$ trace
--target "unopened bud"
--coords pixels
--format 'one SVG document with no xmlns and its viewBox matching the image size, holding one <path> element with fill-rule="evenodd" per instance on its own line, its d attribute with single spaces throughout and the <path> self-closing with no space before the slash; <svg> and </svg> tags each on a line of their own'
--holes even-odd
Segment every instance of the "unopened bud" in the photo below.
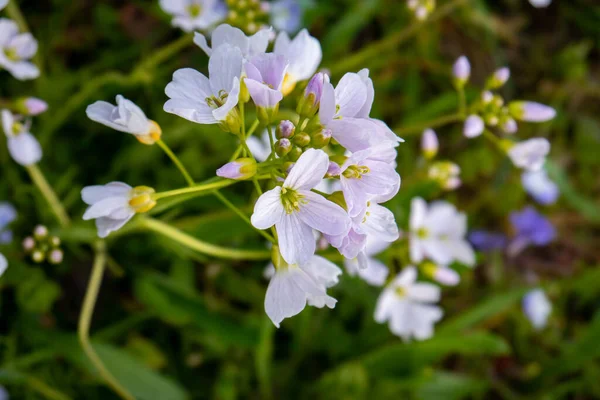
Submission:
<svg viewBox="0 0 600 400">
<path fill-rule="evenodd" d="M 257 107 L 257 118 L 262 124 L 267 125 L 271 123 L 271 122 L 275 120 L 278 113 L 279 107 L 279 103 L 274 106 L 270 108 L 264 107 Z"/>
<path fill-rule="evenodd" d="M 488 104 L 492 102 L 494 98 L 494 94 L 490 91 L 486 90 L 487 91 L 482 92 L 481 97 L 483 104 Z"/>
<path fill-rule="evenodd" d="M 52 236 L 49 240 L 50 245 L 54 247 L 56 247 L 60 246 L 61 242 L 60 238 L 59 238 L 56 236 Z"/>
<path fill-rule="evenodd" d="M 240 83 L 239 103 L 248 103 L 250 99 L 250 94 L 248 90 L 247 86 L 245 82 L 245 79 L 242 79 Z"/>
<path fill-rule="evenodd" d="M 149 211 L 156 205 L 156 201 L 154 200 L 152 196 L 155 192 L 153 188 L 146 186 L 138 186 L 133 188 L 130 196 L 129 204 L 132 209 L 137 213 L 144 213 Z"/>
<path fill-rule="evenodd" d="M 62 250 L 58 249 L 53 249 L 50 253 L 48 257 L 48 261 L 52 264 L 60 264 L 63 260 L 63 255 L 64 257 Z"/>
<path fill-rule="evenodd" d="M 487 115 L 485 120 L 486 124 L 493 127 L 498 125 L 499 121 L 498 117 L 494 115 Z"/>
<path fill-rule="evenodd" d="M 304 147 L 308 145 L 311 141 L 311 137 L 305 132 L 301 132 L 296 134 L 295 134 L 293 138 L 292 139 L 293 143 L 300 147 Z"/>
<path fill-rule="evenodd" d="M 256 174 L 257 170 L 257 166 L 256 161 L 252 158 L 241 158 L 234 161 L 228 163 L 224 165 L 216 171 L 216 175 L 220 177 L 237 180 L 244 180 L 252 178 Z"/>
<path fill-rule="evenodd" d="M 426 129 L 423 133 L 421 141 L 421 146 L 424 157 L 429 160 L 433 159 L 437 155 L 439 147 L 439 142 L 436 133 L 431 129 Z"/>
<path fill-rule="evenodd" d="M 276 136 L 278 139 L 285 138 L 289 138 L 293 136 L 295 131 L 295 126 L 291 121 L 287 120 L 281 120 L 276 129 Z"/>
<path fill-rule="evenodd" d="M 502 130 L 507 134 L 513 134 L 517 132 L 518 128 L 517 122 L 512 118 L 508 118 L 502 125 Z"/>
<path fill-rule="evenodd" d="M 293 147 L 291 151 L 288 154 L 288 159 L 295 162 L 296 161 L 299 159 L 303 152 L 301 148 L 299 147 Z"/>
<path fill-rule="evenodd" d="M 34 238 L 38 240 L 45 239 L 48 234 L 48 230 L 45 226 L 41 225 L 37 225 L 34 229 Z"/>
<path fill-rule="evenodd" d="M 37 263 L 39 263 L 43 262 L 45 258 L 45 254 L 41 251 L 37 250 L 33 252 L 31 256 L 33 261 Z"/>
<path fill-rule="evenodd" d="M 319 72 L 312 77 L 305 90 L 304 95 L 298 103 L 297 112 L 302 116 L 311 118 L 316 113 L 319 107 L 323 90 L 324 84 L 329 81 L 328 76 L 322 72 Z"/>
<path fill-rule="evenodd" d="M 455 80 L 455 84 L 459 87 L 463 87 L 468 81 L 470 77 L 471 71 L 471 67 L 468 58 L 465 56 L 460 56 L 456 61 L 453 66 L 453 75 Z"/>
<path fill-rule="evenodd" d="M 241 121 L 239 113 L 237 108 L 232 108 L 234 109 L 230 110 L 225 119 L 225 120 L 220 121 L 219 125 L 224 132 L 229 132 L 235 135 L 239 135 L 241 131 Z"/>
<path fill-rule="evenodd" d="M 460 281 L 460 276 L 452 269 L 446 266 L 439 266 L 427 260 L 421 267 L 425 275 L 429 276 L 432 279 L 443 285 L 449 286 L 453 286 L 457 285 Z"/>
<path fill-rule="evenodd" d="M 510 113 L 515 119 L 528 122 L 545 122 L 553 119 L 556 115 L 556 110 L 553 108 L 546 105 L 534 102 L 524 101 L 516 101 L 510 103 L 508 107 Z"/>
<path fill-rule="evenodd" d="M 29 236 L 25 238 L 22 243 L 23 248 L 26 252 L 30 252 L 31 251 L 35 248 L 35 243 L 36 245 L 34 238 L 30 236 Z"/>
<path fill-rule="evenodd" d="M 289 139 L 285 138 L 283 138 L 278 140 L 275 144 L 275 150 L 276 154 L 280 157 L 284 157 L 286 155 L 292 150 L 293 146 Z"/>
<path fill-rule="evenodd" d="M 20 114 L 28 116 L 35 116 L 44 113 L 48 108 L 48 104 L 44 101 L 38 98 L 32 97 L 24 97 L 16 100 L 14 104 L 15 110 Z"/>
<path fill-rule="evenodd" d="M 455 163 L 448 161 L 440 161 L 432 164 L 428 172 L 428 177 L 438 183 L 441 188 L 448 191 L 457 189 L 461 185 L 460 174 L 460 167 Z"/>
<path fill-rule="evenodd" d="M 463 132 L 464 136 L 468 138 L 473 138 L 478 136 L 482 134 L 485 128 L 485 125 L 483 120 L 480 116 L 476 115 L 470 115 L 466 120 L 464 125 Z"/>
<path fill-rule="evenodd" d="M 321 148 L 329 144 L 331 140 L 332 136 L 332 130 L 327 128 L 326 128 L 319 131 L 313 135 L 312 140 L 312 146 L 315 148 Z"/>
<path fill-rule="evenodd" d="M 493 75 L 489 78 L 487 83 L 487 87 L 491 89 L 497 89 L 503 87 L 510 77 L 510 69 L 506 66 L 495 71 Z"/>
</svg>

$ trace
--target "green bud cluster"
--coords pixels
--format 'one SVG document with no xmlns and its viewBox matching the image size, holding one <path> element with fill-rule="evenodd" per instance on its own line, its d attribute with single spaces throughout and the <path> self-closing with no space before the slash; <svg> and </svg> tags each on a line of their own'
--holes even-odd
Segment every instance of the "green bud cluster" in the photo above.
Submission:
<svg viewBox="0 0 600 400">
<path fill-rule="evenodd" d="M 242 30 L 247 34 L 254 34 L 262 27 L 268 24 L 268 13 L 260 0 L 225 0 L 229 11 L 228 12 L 226 22 L 227 23 Z"/>
<path fill-rule="evenodd" d="M 62 262 L 64 254 L 61 248 L 61 241 L 59 237 L 50 235 L 47 228 L 41 224 L 35 227 L 32 235 L 25 238 L 22 243 L 23 248 L 26 254 L 28 254 L 35 263 L 41 263 L 45 261 L 51 264 L 59 264 Z"/>
<path fill-rule="evenodd" d="M 487 126 L 494 127 L 499 127 L 508 133 L 512 133 L 508 127 L 515 122 L 508 106 L 506 106 L 504 98 L 498 94 L 495 94 L 489 91 L 484 91 L 481 96 L 480 100 L 474 105 L 477 114 L 481 116 Z"/>
</svg>

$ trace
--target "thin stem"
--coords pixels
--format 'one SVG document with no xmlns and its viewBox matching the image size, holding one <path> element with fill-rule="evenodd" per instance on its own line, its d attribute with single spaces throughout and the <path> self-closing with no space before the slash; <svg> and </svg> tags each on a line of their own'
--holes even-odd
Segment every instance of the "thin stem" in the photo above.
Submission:
<svg viewBox="0 0 600 400">
<path fill-rule="evenodd" d="M 142 226 L 149 230 L 169 238 L 187 247 L 200 253 L 219 258 L 238 260 L 266 260 L 270 258 L 270 252 L 266 251 L 231 249 L 211 244 L 197 239 L 165 223 L 155 219 L 147 218 L 141 222 Z"/>
<path fill-rule="evenodd" d="M 466 103 L 466 99 L 464 87 L 463 85 L 460 85 L 457 89 L 458 94 L 459 98 L 459 113 L 464 119 L 467 116 L 466 111 L 467 106 Z"/>
<path fill-rule="evenodd" d="M 252 224 L 250 219 L 245 213 L 232 203 L 224 196 L 218 191 L 214 191 L 214 195 L 225 205 L 229 208 L 241 218 L 249 225 L 255 229 L 260 234 L 268 240 L 273 243 L 275 242 L 274 238 L 263 230 L 256 229 Z"/>
<path fill-rule="evenodd" d="M 272 128 L 270 124 L 267 127 L 270 145 L 271 149 L 271 153 L 268 158 L 268 160 L 269 160 L 274 157 L 275 153 L 274 142 L 274 140 L 272 132 Z"/>
<path fill-rule="evenodd" d="M 31 178 L 31 179 L 38 188 L 50 206 L 58 221 L 63 228 L 70 224 L 70 220 L 61 202 L 52 188 L 48 183 L 43 174 L 36 164 L 25 166 Z"/>
<path fill-rule="evenodd" d="M 13 1 L 9 1 L 6 7 L 6 11 L 9 17 L 16 22 L 18 26 L 21 33 L 30 32 L 28 25 L 18 5 L 16 0 L 11 0 Z"/>
<path fill-rule="evenodd" d="M 231 162 L 236 160 L 242 152 L 244 149 L 243 145 L 240 144 L 235 151 L 231 157 L 229 161 Z"/>
<path fill-rule="evenodd" d="M 157 143 L 162 150 L 166 153 L 176 166 L 184 177 L 189 186 L 194 186 L 195 182 L 190 175 L 177 156 L 173 152 L 164 141 L 158 139 Z"/>
<path fill-rule="evenodd" d="M 259 121 L 257 120 L 256 119 L 248 131 L 247 134 L 246 138 L 252 135 L 255 131 L 259 125 Z"/>
<path fill-rule="evenodd" d="M 27 386 L 44 397 L 49 400 L 71 400 L 71 398 L 65 394 L 51 387 L 47 384 L 39 379 L 35 377 L 28 375 L 25 379 Z"/>
<path fill-rule="evenodd" d="M 412 126 L 406 127 L 399 127 L 393 130 L 398 136 L 409 136 L 413 134 L 420 134 L 424 130 L 428 128 L 434 128 L 442 126 L 448 124 L 462 121 L 465 118 L 460 114 L 453 114 L 451 115 L 443 116 L 430 121 L 425 122 L 417 124 Z"/>
<path fill-rule="evenodd" d="M 233 180 L 221 180 L 215 182 L 178 189 L 162 192 L 156 193 L 153 195 L 153 199 L 156 200 L 169 197 L 205 191 L 209 191 L 229 186 L 238 182 Z"/>
<path fill-rule="evenodd" d="M 361 50 L 347 58 L 331 66 L 330 70 L 333 76 L 346 71 L 354 70 L 360 66 L 365 66 L 366 61 L 379 59 L 380 55 L 393 50 L 403 42 L 409 39 L 426 26 L 444 17 L 469 0 L 453 0 L 439 8 L 424 21 L 417 21 L 402 30 L 392 34 L 378 41 L 369 43 Z"/>
<path fill-rule="evenodd" d="M 135 400 L 134 396 L 127 391 L 106 368 L 102 361 L 93 348 L 89 339 L 89 332 L 94 309 L 101 284 L 107 257 L 105 249 L 105 245 L 103 241 L 98 241 L 96 247 L 96 254 L 82 309 L 79 320 L 78 329 L 78 335 L 82 348 L 89 359 L 96 368 L 101 376 L 109 385 L 122 399 L 131 400 Z"/>
<path fill-rule="evenodd" d="M 505 153 L 505 152 L 504 148 L 500 139 L 490 131 L 488 129 L 484 129 L 483 134 L 484 138 L 485 137 L 493 143 L 501 152 Z"/>
</svg>

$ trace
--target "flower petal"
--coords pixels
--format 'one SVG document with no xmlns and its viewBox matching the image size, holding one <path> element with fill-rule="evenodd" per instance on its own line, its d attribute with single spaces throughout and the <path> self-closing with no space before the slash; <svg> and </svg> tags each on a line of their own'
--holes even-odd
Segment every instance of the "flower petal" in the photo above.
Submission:
<svg viewBox="0 0 600 400">
<path fill-rule="evenodd" d="M 285 213 L 281 199 L 281 187 L 278 186 L 262 194 L 257 201 L 254 207 L 254 211 L 251 217 L 252 225 L 258 229 L 268 229 L 280 221 L 283 217 Z"/>
<path fill-rule="evenodd" d="M 297 213 L 284 214 L 280 221 L 276 223 L 276 228 L 279 240 L 280 252 L 285 261 L 290 264 L 297 264 L 301 265 L 307 262 L 314 255 L 316 247 L 316 242 L 311 228 L 299 219 Z"/>
<path fill-rule="evenodd" d="M 345 210 L 338 205 L 326 199 L 319 194 L 303 190 L 298 191 L 308 203 L 302 204 L 298 213 L 300 220 L 312 228 L 325 234 L 330 235 L 340 235 L 345 234 L 349 230 L 351 222 L 349 217 Z"/>
<path fill-rule="evenodd" d="M 329 159 L 327 155 L 324 151 L 315 149 L 309 149 L 304 152 L 293 166 L 284 183 L 284 187 L 295 189 L 311 189 L 318 185 L 323 178 L 327 171 L 329 166 Z"/>
</svg>

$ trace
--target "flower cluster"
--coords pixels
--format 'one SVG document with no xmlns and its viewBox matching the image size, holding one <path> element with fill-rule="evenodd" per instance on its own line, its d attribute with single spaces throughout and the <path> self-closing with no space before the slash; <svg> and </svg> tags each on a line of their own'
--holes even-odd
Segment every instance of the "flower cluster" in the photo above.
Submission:
<svg viewBox="0 0 600 400">
<path fill-rule="evenodd" d="M 60 249 L 61 241 L 59 237 L 50 235 L 47 228 L 43 225 L 39 225 L 34 228 L 33 236 L 28 236 L 23 240 L 22 245 L 24 250 L 31 258 L 34 262 L 39 263 L 46 261 L 52 264 L 59 264 L 63 261 L 64 254 L 61 248 Z"/>
</svg>

